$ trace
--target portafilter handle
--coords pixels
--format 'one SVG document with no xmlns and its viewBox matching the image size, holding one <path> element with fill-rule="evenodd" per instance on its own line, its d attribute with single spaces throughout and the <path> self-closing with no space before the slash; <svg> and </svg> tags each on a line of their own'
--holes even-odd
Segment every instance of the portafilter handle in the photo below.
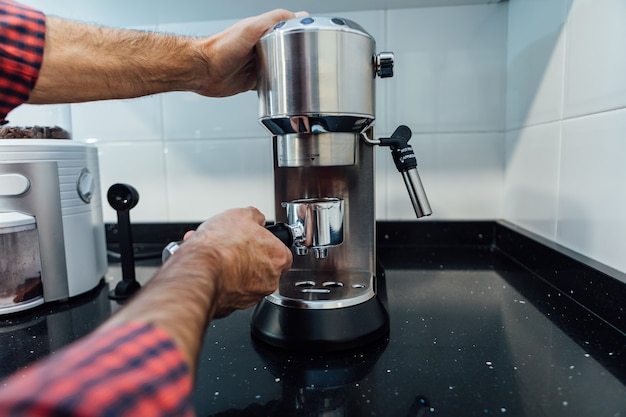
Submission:
<svg viewBox="0 0 626 417">
<path fill-rule="evenodd" d="M 301 239 L 302 233 L 302 229 L 296 226 L 291 226 L 284 223 L 278 223 L 264 227 L 273 234 L 289 248 L 299 239 Z M 163 263 L 180 248 L 183 241 L 174 241 L 176 242 L 171 242 L 162 250 L 162 263 Z"/>
<path fill-rule="evenodd" d="M 418 218 L 431 215 L 432 211 L 417 169 L 417 161 L 412 146 L 408 143 L 412 135 L 411 129 L 404 125 L 400 125 L 393 133 L 390 138 L 383 138 L 379 139 L 379 145 L 390 147 L 393 159 L 397 169 L 402 175 L 415 212 Z"/>
</svg>

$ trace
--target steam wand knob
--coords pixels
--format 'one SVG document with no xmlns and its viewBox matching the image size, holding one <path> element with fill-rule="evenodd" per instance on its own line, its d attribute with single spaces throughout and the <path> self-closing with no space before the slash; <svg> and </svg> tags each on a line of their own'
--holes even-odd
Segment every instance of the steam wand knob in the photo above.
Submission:
<svg viewBox="0 0 626 417">
<path fill-rule="evenodd" d="M 388 78 L 393 77 L 394 73 L 394 54 L 391 52 L 381 52 L 375 56 L 376 74 L 381 78 Z"/>
<path fill-rule="evenodd" d="M 130 210 L 135 207 L 139 200 L 139 194 L 131 185 L 117 183 L 111 186 L 107 193 L 107 199 L 111 207 L 117 211 L 120 252 L 122 271 L 122 281 L 118 282 L 114 290 L 110 292 L 109 297 L 116 300 L 124 300 L 132 296 L 142 287 L 135 277 L 135 271 L 133 241 L 130 220 Z"/>
<path fill-rule="evenodd" d="M 432 211 L 427 197 L 417 170 L 417 161 L 412 146 L 408 143 L 412 135 L 411 129 L 404 125 L 400 125 L 389 138 L 380 138 L 380 146 L 390 146 L 393 159 L 397 169 L 402 175 L 415 212 L 418 218 L 431 215 Z"/>
</svg>

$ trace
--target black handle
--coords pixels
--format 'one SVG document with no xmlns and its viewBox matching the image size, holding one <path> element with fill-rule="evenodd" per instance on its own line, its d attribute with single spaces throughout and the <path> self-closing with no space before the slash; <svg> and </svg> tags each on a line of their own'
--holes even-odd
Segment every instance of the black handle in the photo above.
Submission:
<svg viewBox="0 0 626 417">
<path fill-rule="evenodd" d="M 132 231 L 130 224 L 130 216 L 128 211 L 121 211 L 117 213 L 118 225 L 118 237 L 120 248 L 122 275 L 124 281 L 135 281 L 135 274 L 134 255 Z"/>
<path fill-rule="evenodd" d="M 117 183 L 111 186 L 107 193 L 107 199 L 112 208 L 117 211 L 118 227 L 118 237 L 120 248 L 120 253 L 122 273 L 122 280 L 116 285 L 115 290 L 110 292 L 109 297 L 118 300 L 125 300 L 131 296 L 140 289 L 141 285 L 136 281 L 132 231 L 130 221 L 130 210 L 135 207 L 139 200 L 138 192 L 130 185 Z"/>
<path fill-rule="evenodd" d="M 293 244 L 293 234 L 288 226 L 284 223 L 277 223 L 273 225 L 267 226 L 266 225 L 266 229 L 276 236 L 284 244 L 290 249 Z"/>
<path fill-rule="evenodd" d="M 112 185 L 107 192 L 107 199 L 112 208 L 119 212 L 128 211 L 135 207 L 139 200 L 139 195 L 135 188 L 127 184 L 116 183 Z"/>
<path fill-rule="evenodd" d="M 404 125 L 400 125 L 393 133 L 390 138 L 380 138 L 381 146 L 389 146 L 391 150 L 392 156 L 397 169 L 401 173 L 406 172 L 417 167 L 417 160 L 414 152 L 412 146 L 408 143 L 412 135 L 411 129 Z"/>
<path fill-rule="evenodd" d="M 290 228 L 286 224 L 282 223 L 277 223 L 273 225 L 267 226 L 266 225 L 266 229 L 276 236 L 279 240 L 289 248 L 293 245 L 293 235 Z M 169 243 L 162 251 L 162 264 L 172 255 L 178 250 L 183 241 L 178 241 Z"/>
</svg>

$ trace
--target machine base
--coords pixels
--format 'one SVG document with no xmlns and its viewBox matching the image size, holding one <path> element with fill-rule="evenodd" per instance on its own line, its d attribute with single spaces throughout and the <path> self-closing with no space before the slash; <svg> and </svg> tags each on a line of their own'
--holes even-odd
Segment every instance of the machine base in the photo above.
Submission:
<svg viewBox="0 0 626 417">
<path fill-rule="evenodd" d="M 328 352 L 346 350 L 367 345 L 389 334 L 389 326 L 384 267 L 377 263 L 376 296 L 362 303 L 349 307 L 329 309 L 308 309 L 280 306 L 264 299 L 254 308 L 251 319 L 251 333 L 257 340 L 276 347 L 298 351 L 313 352 Z"/>
<path fill-rule="evenodd" d="M 252 314 L 251 325 L 252 335 L 261 341 L 276 347 L 300 351 L 329 352 L 350 349 L 368 344 L 388 334 L 389 330 L 389 320 L 387 311 L 378 297 L 374 297 L 367 301 L 350 307 L 331 309 L 302 309 L 280 306 L 263 299 L 255 308 Z"/>
</svg>

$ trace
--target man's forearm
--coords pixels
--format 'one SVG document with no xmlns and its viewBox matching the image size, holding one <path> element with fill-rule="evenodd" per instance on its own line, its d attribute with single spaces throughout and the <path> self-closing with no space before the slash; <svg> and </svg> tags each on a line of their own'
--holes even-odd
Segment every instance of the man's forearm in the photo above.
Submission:
<svg viewBox="0 0 626 417">
<path fill-rule="evenodd" d="M 226 316 L 236 309 L 243 309 L 253 306 L 276 289 L 280 275 L 290 267 L 292 259 L 291 251 L 264 227 L 265 216 L 254 208 L 229 210 L 202 223 L 195 232 L 187 236 L 184 244 L 163 266 L 152 279 L 131 301 L 104 324 L 103 329 L 129 322 L 139 322 L 155 325 L 170 334 L 187 359 L 190 367 L 194 372 L 205 329 L 211 319 Z"/>
<path fill-rule="evenodd" d="M 197 89 L 205 63 L 200 55 L 196 53 L 196 39 L 165 34 L 108 28 L 71 21 L 52 16 L 46 16 L 46 36 L 43 63 L 38 80 L 28 102 L 34 104 L 65 103 L 107 99 L 130 98 L 168 91 L 186 90 L 193 91 Z"/>
<path fill-rule="evenodd" d="M 185 249 L 192 249 L 188 251 L 181 251 L 166 264 L 134 298 L 131 302 L 108 320 L 102 327 L 104 329 L 130 322 L 138 322 L 152 324 L 166 331 L 174 340 L 185 356 L 193 374 L 195 370 L 204 332 L 215 311 L 215 278 L 210 264 L 220 261 L 202 253 L 198 248 L 186 245 Z"/>
</svg>

